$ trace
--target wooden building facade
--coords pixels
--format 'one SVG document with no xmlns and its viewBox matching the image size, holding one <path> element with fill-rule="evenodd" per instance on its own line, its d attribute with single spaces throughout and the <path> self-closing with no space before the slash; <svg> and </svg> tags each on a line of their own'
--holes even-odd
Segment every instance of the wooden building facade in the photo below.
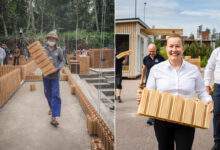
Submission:
<svg viewBox="0 0 220 150">
<path fill-rule="evenodd" d="M 149 37 L 145 34 L 141 32 L 141 29 L 145 29 L 149 28 L 146 24 L 139 19 L 137 18 L 133 18 L 129 19 L 116 19 L 116 27 L 115 31 L 116 37 L 116 51 L 118 51 L 117 46 L 122 44 L 121 49 L 130 51 L 129 60 L 127 64 L 123 66 L 123 77 L 134 78 L 138 77 L 141 73 L 142 62 L 144 57 L 145 55 L 146 57 L 147 52 L 146 48 L 149 42 Z"/>
</svg>

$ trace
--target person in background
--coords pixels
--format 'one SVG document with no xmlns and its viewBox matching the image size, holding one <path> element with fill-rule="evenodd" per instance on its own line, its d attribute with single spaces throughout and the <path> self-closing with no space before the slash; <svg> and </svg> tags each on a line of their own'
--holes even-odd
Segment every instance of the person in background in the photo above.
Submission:
<svg viewBox="0 0 220 150">
<path fill-rule="evenodd" d="M 19 61 L 20 55 L 21 53 L 19 48 L 18 47 L 17 45 L 16 48 L 14 50 L 14 63 L 12 64 L 17 65 L 19 65 Z"/>
<path fill-rule="evenodd" d="M 59 73 L 64 64 L 64 58 L 62 49 L 57 45 L 58 43 L 58 39 L 59 39 L 57 34 L 56 31 L 52 31 L 47 34 L 46 39 L 45 50 L 51 60 L 56 68 L 56 71 L 53 73 L 46 76 L 43 76 L 44 92 L 48 102 L 50 110 L 49 111 L 49 115 L 53 115 L 51 117 L 51 122 L 49 123 L 55 127 L 57 127 L 59 125 L 58 118 L 60 117 L 61 109 L 60 86 L 59 88 Z"/>
<path fill-rule="evenodd" d="M 124 57 L 122 57 L 118 59 L 119 58 L 115 57 L 115 100 L 116 100 L 120 103 L 122 102 L 121 98 L 122 84 L 122 69 L 124 64 L 126 64 L 128 57 L 126 56 Z M 117 53 L 116 54 L 116 55 L 120 53 L 121 52 Z"/>
<path fill-rule="evenodd" d="M 214 107 L 213 126 L 214 132 L 213 130 L 214 136 L 214 143 L 215 143 L 212 149 L 213 150 L 220 150 L 220 47 L 219 47 L 212 51 L 212 52 L 204 71 L 204 77 L 206 89 L 209 94 L 212 94 L 212 91 L 211 86 L 214 82 L 214 88 L 213 94 L 212 96 L 214 103 Z M 213 80 L 214 78 L 214 81 Z"/>
<path fill-rule="evenodd" d="M 7 65 L 8 63 L 9 58 L 10 54 L 10 50 L 7 46 L 6 44 L 2 44 L 2 48 L 5 50 L 6 56 L 4 60 L 4 65 Z"/>
<path fill-rule="evenodd" d="M 67 64 L 67 47 L 65 45 L 63 48 L 63 53 L 65 64 Z"/>
<path fill-rule="evenodd" d="M 2 48 L 2 43 L 0 43 L 0 66 L 2 66 L 5 58 L 6 57 L 6 53 L 3 47 Z"/>
<path fill-rule="evenodd" d="M 147 79 L 148 79 L 149 73 L 151 69 L 154 65 L 159 63 L 165 60 L 160 54 L 157 54 L 157 49 L 155 44 L 152 43 L 148 45 L 147 50 L 149 54 L 148 55 L 144 57 L 143 62 L 142 68 L 141 79 L 140 83 L 139 88 L 143 89 L 145 87 Z M 147 120 L 147 124 L 149 125 L 153 125 L 154 123 L 154 119 L 150 118 Z"/>
</svg>

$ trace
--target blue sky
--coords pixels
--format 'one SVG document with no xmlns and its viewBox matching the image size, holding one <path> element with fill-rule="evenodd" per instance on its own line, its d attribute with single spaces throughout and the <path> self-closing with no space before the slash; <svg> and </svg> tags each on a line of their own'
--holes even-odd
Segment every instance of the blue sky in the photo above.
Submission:
<svg viewBox="0 0 220 150">
<path fill-rule="evenodd" d="M 196 30 L 198 25 L 203 25 L 203 31 L 206 27 L 211 29 L 215 28 L 217 32 L 220 32 L 220 0 L 137 0 L 137 17 L 141 18 L 144 22 L 144 2 L 148 3 L 145 8 L 145 23 L 151 27 L 155 25 L 156 28 L 182 28 L 184 32 L 184 35 L 188 35 L 191 33 L 196 34 Z M 135 13 L 135 0 L 115 0 L 115 18 L 133 18 Z"/>
</svg>

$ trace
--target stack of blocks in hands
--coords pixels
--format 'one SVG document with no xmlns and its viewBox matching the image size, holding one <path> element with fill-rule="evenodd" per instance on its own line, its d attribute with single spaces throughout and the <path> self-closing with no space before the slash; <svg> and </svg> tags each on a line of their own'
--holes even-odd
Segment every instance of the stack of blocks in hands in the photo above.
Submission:
<svg viewBox="0 0 220 150">
<path fill-rule="evenodd" d="M 30 53 L 32 58 L 33 58 L 37 65 L 42 71 L 44 76 L 46 76 L 56 71 L 56 69 L 53 64 L 51 60 L 48 57 L 44 49 L 39 41 L 35 41 L 37 42 L 34 42 L 28 46 L 28 49 Z"/>
<path fill-rule="evenodd" d="M 140 104 L 138 108 L 138 114 L 155 118 L 162 120 L 167 120 L 165 121 L 177 123 L 189 126 L 203 128 L 209 128 L 211 118 L 210 105 L 207 105 L 203 102 L 199 100 L 195 99 L 186 99 L 179 96 L 175 96 L 169 93 L 161 92 L 154 90 L 149 90 L 145 88 L 143 90 Z"/>
</svg>

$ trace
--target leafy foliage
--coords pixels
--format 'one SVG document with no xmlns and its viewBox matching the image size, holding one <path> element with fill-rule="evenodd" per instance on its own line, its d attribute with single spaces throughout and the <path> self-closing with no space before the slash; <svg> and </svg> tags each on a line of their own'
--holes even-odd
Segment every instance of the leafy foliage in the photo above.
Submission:
<svg viewBox="0 0 220 150">
<path fill-rule="evenodd" d="M 114 17 L 114 1 L 110 0 L 47 0 L 1 0 L 0 11 L 0 41 L 13 37 L 18 39 L 20 27 L 22 28 L 25 36 L 28 38 L 30 37 L 41 38 L 48 32 L 54 29 L 56 29 L 64 39 L 61 40 L 61 43 L 67 40 L 72 41 L 76 39 L 76 31 L 77 33 L 77 39 L 84 40 L 83 42 L 88 44 L 88 46 L 94 47 L 103 45 L 101 46 L 108 46 L 113 47 Z"/>
</svg>

